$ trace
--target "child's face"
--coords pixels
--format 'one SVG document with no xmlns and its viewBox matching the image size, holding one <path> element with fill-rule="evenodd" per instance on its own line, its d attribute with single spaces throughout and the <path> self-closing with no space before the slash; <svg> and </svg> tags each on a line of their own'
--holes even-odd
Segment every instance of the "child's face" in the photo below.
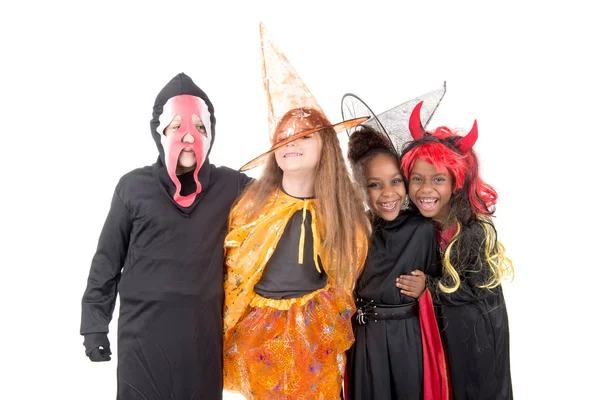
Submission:
<svg viewBox="0 0 600 400">
<path fill-rule="evenodd" d="M 186 133 L 181 140 L 184 144 L 189 142 L 189 146 L 186 146 L 182 149 L 178 159 L 178 166 L 185 171 L 194 169 L 197 159 L 192 146 L 195 140 L 191 133 Z M 181 116 L 177 115 L 171 122 L 164 131 L 165 136 L 170 137 L 181 127 L 182 121 Z M 206 128 L 199 117 L 195 113 L 192 116 L 192 123 L 195 128 L 202 137 L 207 138 Z"/>
<path fill-rule="evenodd" d="M 423 216 L 431 218 L 441 223 L 445 222 L 449 213 L 449 202 L 452 195 L 452 177 L 447 170 L 441 172 L 436 170 L 435 166 L 426 162 L 418 157 L 410 173 L 409 180 L 409 195 L 414 204 L 416 205 Z"/>
<path fill-rule="evenodd" d="M 366 163 L 365 168 L 366 187 L 368 198 L 368 204 L 372 212 L 376 214 L 387 221 L 391 221 L 397 218 L 405 201 L 406 195 L 405 185 L 400 172 L 398 161 L 392 155 L 384 154 L 377 154 Z"/>
<path fill-rule="evenodd" d="M 275 151 L 275 156 L 278 166 L 282 169 L 284 173 L 289 172 L 293 172 L 306 171 L 307 173 L 314 172 L 321 157 L 322 143 L 319 133 L 313 133 L 293 141 Z M 275 138 L 280 141 L 285 138 L 284 136 Z M 283 128 L 285 132 L 285 125 Z"/>
</svg>

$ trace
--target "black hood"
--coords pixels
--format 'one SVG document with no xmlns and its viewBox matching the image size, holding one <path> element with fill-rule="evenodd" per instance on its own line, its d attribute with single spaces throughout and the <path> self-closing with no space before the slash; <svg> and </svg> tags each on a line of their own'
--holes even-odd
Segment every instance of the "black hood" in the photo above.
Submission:
<svg viewBox="0 0 600 400">
<path fill-rule="evenodd" d="M 157 132 L 157 129 L 160 124 L 159 118 L 162 115 L 164 106 L 170 98 L 180 95 L 192 95 L 201 98 L 206 104 L 210 113 L 211 131 L 211 141 L 207 156 L 207 161 L 215 139 L 215 126 L 216 120 L 214 114 L 214 108 L 206 93 L 195 84 L 191 78 L 184 73 L 179 73 L 167 83 L 165 87 L 161 90 L 157 96 L 153 107 L 153 111 L 151 123 L 151 133 L 159 151 L 161 160 L 165 165 L 164 150 L 161 143 L 161 133 Z"/>
<path fill-rule="evenodd" d="M 210 185 L 210 172 L 215 167 L 211 165 L 208 157 L 215 139 L 215 128 L 216 120 L 214 114 L 214 108 L 212 103 L 204 91 L 197 86 L 190 77 L 183 73 L 179 73 L 167 83 L 157 96 L 153 108 L 152 119 L 150 123 L 152 136 L 159 151 L 159 157 L 157 161 L 153 166 L 153 173 L 165 191 L 171 202 L 175 206 L 184 214 L 189 214 L 201 198 Z M 163 112 L 163 109 L 168 100 L 179 95 L 190 95 L 198 97 L 206 103 L 210 116 L 210 122 L 211 136 L 210 145 L 204 163 L 198 172 L 198 179 L 202 186 L 202 191 L 196 197 L 192 205 L 188 207 L 182 207 L 173 200 L 176 188 L 167 171 L 164 150 L 161 141 L 162 132 L 157 132 L 157 129 L 160 125 L 160 117 Z M 180 180 L 182 184 L 182 191 L 194 192 L 195 188 L 195 184 L 191 178 L 181 176 Z"/>
</svg>

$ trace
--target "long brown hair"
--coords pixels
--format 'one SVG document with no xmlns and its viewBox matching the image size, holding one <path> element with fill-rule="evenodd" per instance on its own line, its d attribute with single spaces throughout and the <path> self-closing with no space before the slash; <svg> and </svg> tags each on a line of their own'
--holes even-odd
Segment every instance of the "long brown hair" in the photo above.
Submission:
<svg viewBox="0 0 600 400">
<path fill-rule="evenodd" d="M 345 286 L 347 282 L 355 282 L 362 265 L 358 265 L 357 252 L 359 237 L 367 238 L 369 234 L 369 222 L 363 208 L 362 197 L 356 187 L 352 182 L 346 167 L 337 135 L 333 129 L 327 128 L 317 133 L 322 141 L 322 150 L 320 159 L 316 168 L 315 181 L 315 195 L 318 200 L 315 205 L 322 243 L 320 247 L 327 252 L 327 259 L 333 263 L 325 267 L 333 276 L 338 284 Z M 283 172 L 276 163 L 274 152 L 269 157 L 261 177 L 250 185 L 239 200 L 251 199 L 251 205 L 245 209 L 245 214 L 243 218 L 247 221 L 258 217 L 273 192 L 282 186 Z"/>
</svg>

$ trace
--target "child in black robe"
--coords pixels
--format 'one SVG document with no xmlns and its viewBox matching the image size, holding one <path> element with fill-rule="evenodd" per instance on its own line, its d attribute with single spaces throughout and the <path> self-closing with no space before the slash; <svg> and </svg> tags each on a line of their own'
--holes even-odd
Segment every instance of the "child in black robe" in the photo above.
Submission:
<svg viewBox="0 0 600 400">
<path fill-rule="evenodd" d="M 409 179 L 409 197 L 422 215 L 432 218 L 437 228 L 438 241 L 443 257 L 443 274 L 441 278 L 427 275 L 427 283 L 435 304 L 440 306 L 442 336 L 447 351 L 453 396 L 457 400 L 513 399 L 510 370 L 508 317 L 500 281 L 513 274 L 512 262 L 505 256 L 504 248 L 496 237 L 496 231 L 491 218 L 497 198 L 496 191 L 480 178 L 477 156 L 472 148 L 478 136 L 477 123 L 464 138 L 445 126 L 426 133 L 421 125 L 419 103 L 410 117 L 410 129 L 414 140 L 405 146 L 401 159 L 403 172 Z M 420 271 L 399 278 L 399 288 L 405 288 L 407 284 L 426 277 Z"/>
<path fill-rule="evenodd" d="M 116 187 L 109 212 L 94 255 L 82 304 L 81 330 L 87 355 L 91 361 L 109 361 L 111 352 L 107 335 L 118 293 L 120 300 L 118 327 L 118 399 L 221 399 L 223 391 L 222 375 L 223 275 L 223 244 L 230 207 L 251 178 L 231 169 L 212 165 L 207 159 L 215 137 L 214 109 L 207 95 L 184 73 L 176 75 L 161 91 L 155 101 L 151 123 L 151 133 L 159 151 L 158 160 L 152 165 L 131 171 L 122 177 Z"/>
<path fill-rule="evenodd" d="M 429 399 L 446 399 L 448 392 L 445 371 L 445 364 L 442 347 L 429 293 L 423 293 L 425 286 L 424 282 L 418 287 L 409 287 L 402 293 L 395 285 L 397 276 L 411 273 L 417 266 L 430 276 L 440 276 L 434 227 L 430 220 L 413 211 L 407 212 L 402 210 L 406 199 L 406 183 L 401 174 L 398 156 L 390 141 L 382 134 L 365 125 L 351 135 L 348 152 L 355 180 L 364 188 L 372 219 L 372 237 L 364 269 L 357 282 L 355 290 L 357 313 L 354 322 L 355 342 L 348 355 L 346 399 L 356 400 Z"/>
</svg>

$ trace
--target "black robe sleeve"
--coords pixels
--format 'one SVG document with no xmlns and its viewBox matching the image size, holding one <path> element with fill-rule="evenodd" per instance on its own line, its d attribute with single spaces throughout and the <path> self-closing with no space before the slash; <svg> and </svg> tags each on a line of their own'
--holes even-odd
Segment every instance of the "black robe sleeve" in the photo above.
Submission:
<svg viewBox="0 0 600 400">
<path fill-rule="evenodd" d="M 255 180 L 243 173 L 239 173 L 238 177 L 239 181 L 239 193 L 242 193 L 246 188 L 248 186 Z"/>
<path fill-rule="evenodd" d="M 106 336 L 116 302 L 117 288 L 128 249 L 130 233 L 132 228 L 130 214 L 120 195 L 118 186 L 113 195 L 111 206 L 100 236 L 96 252 L 93 258 L 89 274 L 87 285 L 82 301 L 82 316 L 80 333 L 86 337 L 85 345 L 88 350 L 106 344 Z"/>
<path fill-rule="evenodd" d="M 434 303 L 445 305 L 461 305 L 479 301 L 482 289 L 477 287 L 483 285 L 488 268 L 486 263 L 481 263 L 479 269 L 469 271 L 465 273 L 459 272 L 460 278 L 460 284 L 457 290 L 452 293 L 446 293 L 441 291 L 439 284 L 444 279 L 437 277 L 427 276 L 427 285 L 432 295 Z"/>
<path fill-rule="evenodd" d="M 491 269 L 487 262 L 485 262 L 485 231 L 481 223 L 474 223 L 463 227 L 463 239 L 459 242 L 453 250 L 452 258 L 460 257 L 460 261 L 455 266 L 459 275 L 460 280 L 460 284 L 457 290 L 452 293 L 443 293 L 439 287 L 439 281 L 446 283 L 446 287 L 451 284 L 443 278 L 427 277 L 427 283 L 431 292 L 434 303 L 444 305 L 455 306 L 462 305 L 479 301 L 488 294 L 489 290 L 480 288 L 488 282 L 491 275 Z"/>
<path fill-rule="evenodd" d="M 425 247 L 427 256 L 426 257 L 427 262 L 423 269 L 423 271 L 427 279 L 427 284 L 428 286 L 430 277 L 436 278 L 441 277 L 441 261 L 439 255 L 438 246 L 435 233 L 435 228 L 430 224 L 424 224 L 421 230 L 424 232 L 421 237 Z"/>
</svg>

